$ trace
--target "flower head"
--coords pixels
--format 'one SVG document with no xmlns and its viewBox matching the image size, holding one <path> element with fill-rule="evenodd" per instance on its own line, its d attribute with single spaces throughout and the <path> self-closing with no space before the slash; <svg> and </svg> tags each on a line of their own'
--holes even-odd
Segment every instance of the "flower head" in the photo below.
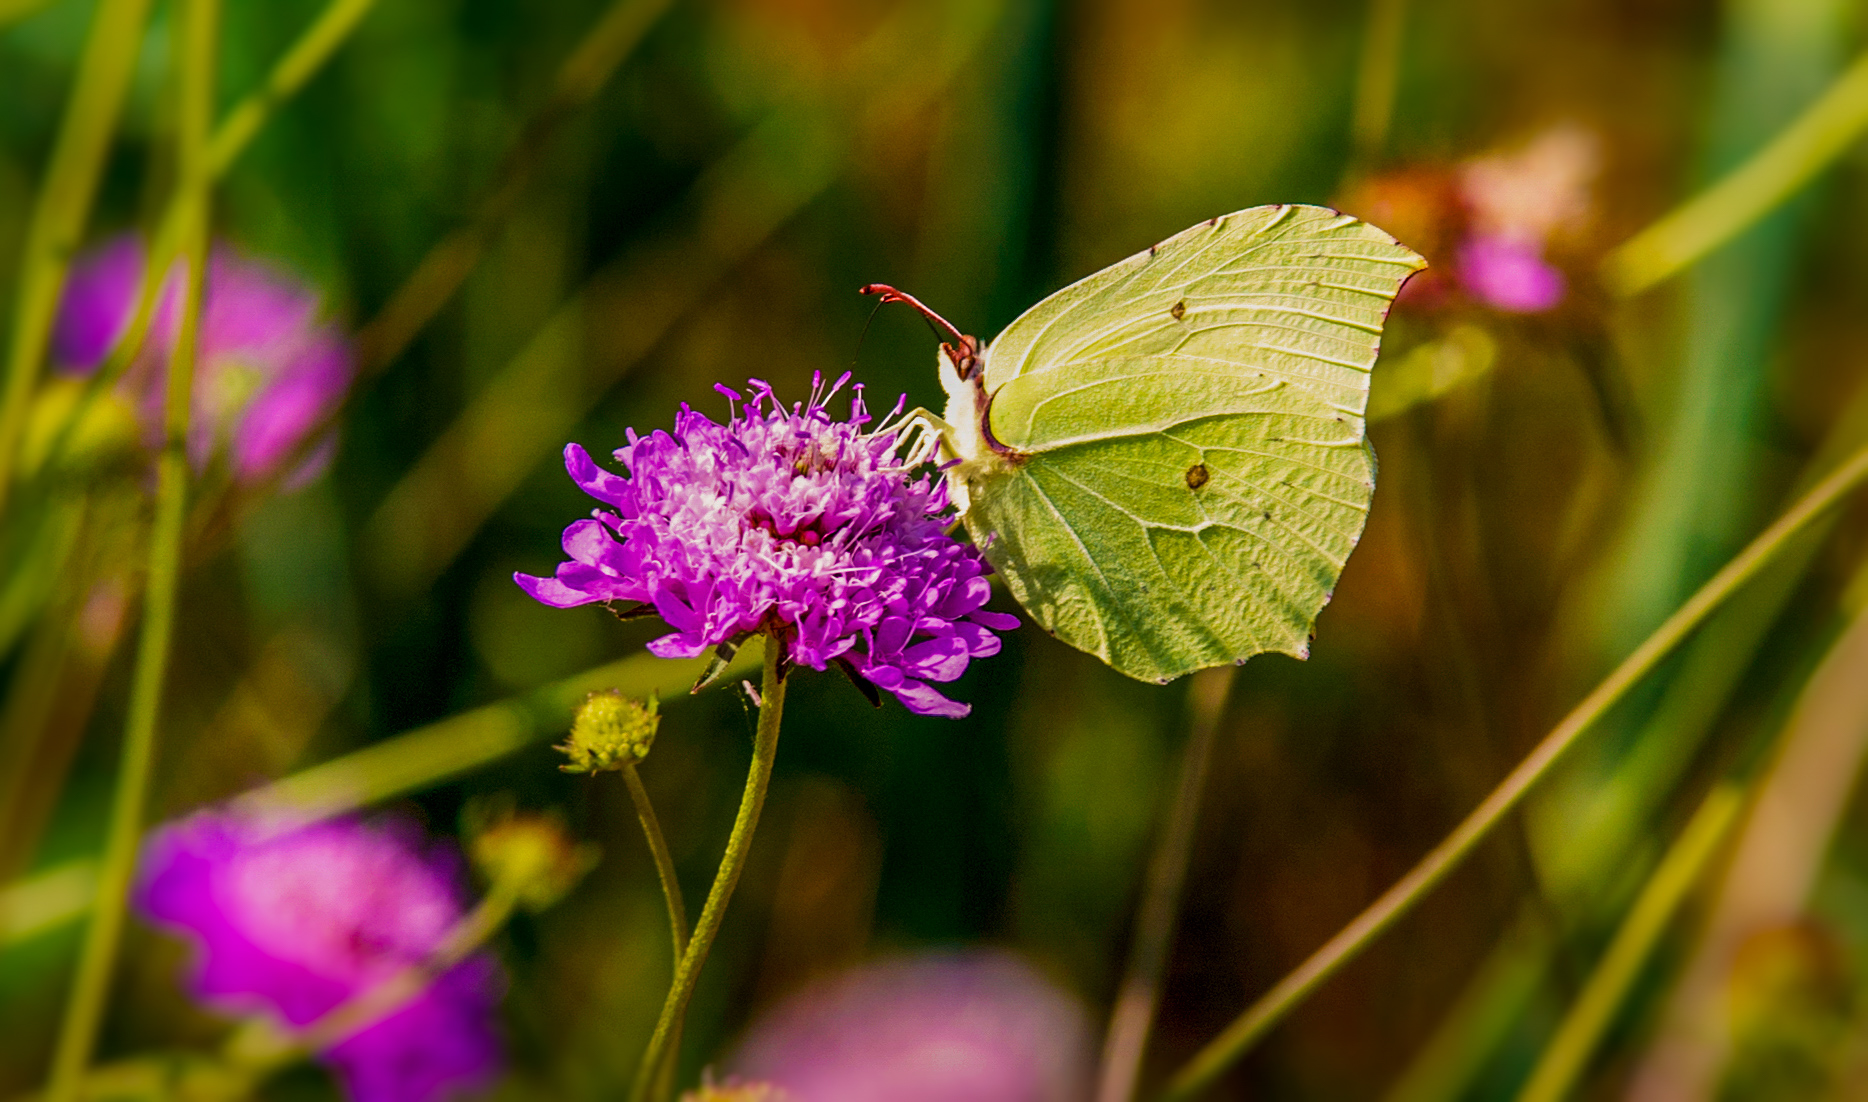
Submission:
<svg viewBox="0 0 1868 1102">
<path fill-rule="evenodd" d="M 415 827 L 397 823 L 370 825 L 353 820 L 330 821 L 280 833 L 229 812 L 205 812 L 158 830 L 146 846 L 137 908 L 152 921 L 186 935 L 197 948 L 190 993 L 211 1007 L 233 1014 L 263 1013 L 300 1028 L 431 956 L 464 913 L 459 855 L 438 845 L 425 845 Z M 427 1102 L 491 1078 L 501 1059 L 493 1020 L 500 980 L 496 963 L 483 955 L 469 958 L 435 980 L 420 996 L 321 1053 L 357 1102 Z"/>
<path fill-rule="evenodd" d="M 997 631 L 1016 627 L 1016 617 L 986 611 L 989 568 L 977 550 L 946 535 L 941 515 L 949 508 L 944 488 L 911 470 L 898 455 L 899 435 L 862 431 L 869 420 L 858 386 L 848 421 L 834 421 L 826 406 L 848 375 L 821 394 L 821 379 L 809 402 L 784 407 L 764 382 L 751 381 L 752 397 L 722 425 L 684 404 L 672 432 L 627 433 L 628 444 L 614 453 L 630 477 L 604 471 L 575 443 L 565 449 L 567 471 L 583 490 L 609 507 L 565 529 L 562 546 L 570 558 L 551 578 L 514 575 L 526 592 L 548 605 L 567 607 L 600 601 L 634 602 L 652 608 L 675 630 L 648 645 L 662 657 L 696 657 L 710 647 L 759 631 L 773 635 L 791 662 L 822 670 L 834 662 L 897 697 L 913 712 L 959 718 L 970 711 L 928 685 L 957 679 L 971 660 L 998 652 Z M 718 387 L 733 402 L 740 394 Z"/>
<path fill-rule="evenodd" d="M 1598 169 L 1599 143 L 1594 133 L 1576 126 L 1560 126 L 1544 132 L 1520 151 L 1477 158 L 1464 163 L 1459 174 L 1460 193 L 1469 217 L 1469 233 L 1458 254 L 1458 276 L 1470 295 L 1498 309 L 1514 313 L 1539 313 L 1557 306 L 1567 289 L 1563 274 L 1545 259 L 1546 248 L 1561 233 L 1586 224 L 1592 209 L 1589 187 Z"/>
<path fill-rule="evenodd" d="M 1088 1043 L 1084 1017 L 1076 1003 L 1015 957 L 999 953 L 968 953 L 909 958 L 867 967 L 805 989 L 756 1022 L 729 1064 L 734 1073 L 781 1087 L 796 1102 L 952 1102 L 1070 1102 L 1087 1096 Z"/>
<path fill-rule="evenodd" d="M 658 699 L 652 695 L 646 703 L 630 698 L 615 689 L 591 692 L 575 714 L 569 739 L 557 747 L 569 760 L 559 767 L 565 772 L 584 773 L 620 770 L 645 760 L 659 727 Z"/>
<path fill-rule="evenodd" d="M 354 371 L 350 350 L 335 327 L 321 321 L 318 295 L 281 270 L 219 246 L 212 252 L 205 280 L 189 445 L 190 458 L 198 469 L 224 448 L 236 478 L 249 482 L 272 475 L 337 404 Z M 126 235 L 74 263 L 56 323 L 52 351 L 64 370 L 77 375 L 94 371 L 124 337 L 134 317 L 146 259 L 142 241 Z M 120 384 L 142 410 L 146 439 L 159 444 L 168 361 L 179 332 L 182 269 L 178 263 L 165 278 L 142 351 Z M 315 455 L 302 475 L 312 473 L 324 457 Z"/>
</svg>

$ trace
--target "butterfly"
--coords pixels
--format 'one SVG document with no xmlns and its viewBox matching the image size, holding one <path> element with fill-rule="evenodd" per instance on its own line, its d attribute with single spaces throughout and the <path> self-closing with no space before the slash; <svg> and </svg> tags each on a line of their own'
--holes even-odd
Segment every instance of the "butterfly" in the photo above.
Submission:
<svg viewBox="0 0 1868 1102">
<path fill-rule="evenodd" d="M 1250 208 L 1205 221 L 1050 295 L 984 346 L 902 291 L 871 283 L 862 292 L 913 305 L 948 336 L 936 357 L 948 403 L 944 416 L 912 410 L 882 430 L 902 432 L 912 455 L 940 461 L 960 519 L 1014 596 L 1044 630 L 1135 678 L 1163 683 L 1196 670 L 1273 651 L 1306 658 L 1314 624 L 1364 528 L 1377 469 L 1364 424 L 1369 380 L 1388 310 L 1406 279 L 1427 266 L 1421 257 L 1370 224 L 1320 206 L 1280 205 Z"/>
</svg>

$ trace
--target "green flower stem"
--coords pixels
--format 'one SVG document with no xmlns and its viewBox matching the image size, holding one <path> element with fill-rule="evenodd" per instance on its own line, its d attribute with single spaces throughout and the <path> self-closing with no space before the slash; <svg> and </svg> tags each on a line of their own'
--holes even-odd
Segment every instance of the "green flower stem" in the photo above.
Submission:
<svg viewBox="0 0 1868 1102">
<path fill-rule="evenodd" d="M 687 920 L 684 900 L 670 852 L 645 787 L 634 764 L 624 764 L 621 770 L 647 841 L 663 891 L 669 915 L 674 960 L 679 961 L 685 952 L 687 941 Z"/>
<path fill-rule="evenodd" d="M 630 1096 L 631 1102 L 646 1102 L 664 1058 L 675 1058 L 668 1050 L 671 1037 L 679 1029 L 703 965 L 739 877 L 759 819 L 775 759 L 786 686 L 779 667 L 782 645 L 768 637 L 764 642 L 764 665 L 759 713 L 752 758 L 739 810 L 721 863 L 689 943 L 677 962 L 675 974 L 654 1032 L 640 1064 Z"/>
<path fill-rule="evenodd" d="M 1238 666 L 1222 666 L 1195 673 L 1190 684 L 1190 723 L 1176 787 L 1150 863 L 1124 977 L 1108 1026 L 1096 1098 L 1098 1102 L 1128 1102 L 1133 1096 L 1159 1000 L 1218 727 Z"/>
<path fill-rule="evenodd" d="M 1730 781 L 1719 784 L 1706 796 L 1645 887 L 1553 1037 L 1542 1052 L 1533 1073 L 1518 1096 L 1518 1102 L 1560 1102 L 1567 1097 L 1681 903 L 1710 866 L 1737 823 L 1745 800 L 1746 786 Z"/>
<path fill-rule="evenodd" d="M 1717 573 L 1584 698 L 1466 819 L 1399 881 L 1208 1043 L 1171 1081 L 1163 1098 L 1171 1102 L 1194 1098 L 1259 1041 L 1294 1008 L 1396 922 L 1463 861 L 1562 755 L 1634 685 L 1693 632 L 1713 611 L 1776 558 L 1795 536 L 1868 478 L 1868 448 L 1862 448 L 1820 482 Z"/>
<path fill-rule="evenodd" d="M 229 1037 L 221 1052 L 224 1071 L 238 1079 L 242 1097 L 269 1075 L 301 1059 L 333 1047 L 408 1005 L 430 987 L 435 981 L 486 944 L 508 922 L 522 898 L 526 885 L 524 877 L 514 876 L 496 880 L 474 910 L 452 927 L 429 957 L 402 970 L 324 1014 L 301 1029 L 286 1031 L 268 1018 L 255 1018 Z"/>
<path fill-rule="evenodd" d="M 1603 263 L 1602 280 L 1614 294 L 1634 296 L 1673 276 L 1742 232 L 1791 196 L 1850 149 L 1868 128 L 1868 54 L 1864 54 L 1818 99 L 1762 149 L 1722 179 L 1616 249 Z"/>
<path fill-rule="evenodd" d="M 407 1005 L 422 994 L 433 982 L 480 948 L 508 922 L 527 887 L 521 877 L 507 877 L 493 883 L 477 907 L 451 930 L 429 958 L 402 971 L 338 1007 L 297 1032 L 298 1046 L 307 1052 L 318 1052 L 332 1047 Z"/>
<path fill-rule="evenodd" d="M 122 753 L 93 916 L 87 931 L 54 1056 L 48 1096 L 51 1102 L 74 1102 L 80 1094 L 106 1004 L 139 848 L 173 630 L 189 478 L 187 447 L 206 255 L 208 187 L 204 166 L 217 63 L 218 0 L 186 0 L 180 5 L 179 86 L 177 133 L 179 189 L 189 195 L 186 233 L 188 272 L 179 335 L 166 380 L 163 448 L 160 456 L 143 623 L 133 677 Z"/>
<path fill-rule="evenodd" d="M 71 94 L 26 233 L 4 387 L 0 394 L 0 512 L 4 511 L 39 369 L 46 353 L 66 272 L 87 220 L 110 142 L 115 131 L 143 37 L 151 0 L 99 0 Z"/>
</svg>

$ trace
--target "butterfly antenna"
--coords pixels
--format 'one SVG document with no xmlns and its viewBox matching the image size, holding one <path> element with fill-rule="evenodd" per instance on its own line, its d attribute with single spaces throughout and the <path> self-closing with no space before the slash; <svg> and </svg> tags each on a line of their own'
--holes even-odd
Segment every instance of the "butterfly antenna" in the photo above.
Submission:
<svg viewBox="0 0 1868 1102">
<path fill-rule="evenodd" d="M 860 334 L 855 353 L 852 358 L 851 371 L 855 370 L 860 359 L 860 352 L 875 318 L 887 300 L 877 302 L 868 317 Z"/>
<path fill-rule="evenodd" d="M 911 295 L 885 284 L 871 283 L 859 288 L 859 294 L 879 296 L 878 306 L 889 303 L 901 303 L 909 305 L 920 313 L 939 334 L 957 345 L 963 344 L 968 339 L 953 324 Z"/>
</svg>

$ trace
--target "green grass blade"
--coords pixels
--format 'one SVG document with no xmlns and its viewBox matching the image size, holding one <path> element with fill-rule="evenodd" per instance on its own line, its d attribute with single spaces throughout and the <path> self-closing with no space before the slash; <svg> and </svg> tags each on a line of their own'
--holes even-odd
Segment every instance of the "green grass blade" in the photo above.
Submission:
<svg viewBox="0 0 1868 1102">
<path fill-rule="evenodd" d="M 1697 262 L 1777 208 L 1848 151 L 1868 129 L 1868 54 L 1863 55 L 1817 100 L 1749 160 L 1613 251 L 1602 264 L 1602 280 L 1612 293 L 1626 297 L 1641 294 Z"/>
<path fill-rule="evenodd" d="M 207 259 L 209 180 L 205 162 L 218 64 L 218 0 L 188 0 L 181 8 L 177 142 L 178 185 L 188 214 L 184 236 L 187 276 L 176 347 L 168 363 L 155 509 L 142 628 L 135 664 L 122 752 L 95 904 L 55 1050 L 47 1095 L 49 1102 L 75 1102 L 80 1096 L 106 1008 L 139 852 L 174 628 L 190 474 L 188 446 Z"/>
<path fill-rule="evenodd" d="M 1729 836 L 1744 802 L 1745 787 L 1734 782 L 1723 782 L 1710 792 L 1653 874 L 1546 1049 L 1518 1097 L 1519 1102 L 1559 1102 L 1568 1096 L 1684 899 L 1703 876 Z"/>
<path fill-rule="evenodd" d="M 1460 864 L 1564 754 L 1600 718 L 1731 595 L 1773 561 L 1795 536 L 1868 478 L 1868 450 L 1859 451 L 1757 537 L 1632 652 L 1565 717 L 1484 801 L 1413 869 L 1204 1047 L 1172 1080 L 1164 1098 L 1178 1101 L 1196 1096 L 1320 986 L 1399 919 Z"/>
<path fill-rule="evenodd" d="M 37 194 L 24 245 L 4 386 L 0 394 L 0 515 L 4 511 L 32 395 L 47 348 L 69 261 L 84 231 L 111 139 L 115 133 L 143 37 L 151 0 L 101 0 L 96 10 L 49 165 Z"/>
</svg>

